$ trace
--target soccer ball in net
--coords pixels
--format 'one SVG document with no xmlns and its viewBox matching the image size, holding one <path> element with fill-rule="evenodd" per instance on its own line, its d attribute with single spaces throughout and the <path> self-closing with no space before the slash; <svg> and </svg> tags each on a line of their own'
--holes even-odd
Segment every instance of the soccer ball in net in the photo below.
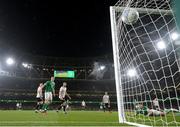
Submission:
<svg viewBox="0 0 180 127">
<path fill-rule="evenodd" d="M 123 22 L 126 24 L 130 25 L 136 23 L 137 19 L 138 21 L 139 15 L 139 14 L 137 10 L 132 8 L 128 8 L 124 9 L 124 10 L 121 17 Z"/>
</svg>

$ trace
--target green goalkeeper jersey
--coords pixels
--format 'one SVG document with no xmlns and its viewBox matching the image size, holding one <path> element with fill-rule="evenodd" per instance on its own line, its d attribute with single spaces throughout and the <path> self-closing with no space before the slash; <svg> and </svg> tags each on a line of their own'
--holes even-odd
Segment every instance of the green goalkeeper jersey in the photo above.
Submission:
<svg viewBox="0 0 180 127">
<path fill-rule="evenodd" d="M 145 106 L 143 106 L 143 108 L 136 110 L 136 114 L 140 114 L 147 115 L 148 113 L 148 108 Z"/>
<path fill-rule="evenodd" d="M 45 84 L 45 92 L 53 92 L 55 88 L 55 83 L 51 81 L 47 81 Z"/>
</svg>

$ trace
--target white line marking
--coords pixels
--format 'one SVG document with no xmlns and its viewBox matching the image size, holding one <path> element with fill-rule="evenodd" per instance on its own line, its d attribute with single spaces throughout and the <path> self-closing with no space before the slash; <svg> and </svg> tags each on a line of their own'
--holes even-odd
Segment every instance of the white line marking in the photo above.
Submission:
<svg viewBox="0 0 180 127">
<path fill-rule="evenodd" d="M 105 121 L 99 122 L 85 121 L 80 122 L 78 121 L 68 121 L 66 122 L 62 121 L 64 122 L 60 121 L 59 122 L 57 121 L 1 121 L 0 123 L 81 123 L 79 124 L 84 123 L 95 123 L 93 124 L 100 123 L 119 123 L 117 122 L 103 122 Z"/>
</svg>

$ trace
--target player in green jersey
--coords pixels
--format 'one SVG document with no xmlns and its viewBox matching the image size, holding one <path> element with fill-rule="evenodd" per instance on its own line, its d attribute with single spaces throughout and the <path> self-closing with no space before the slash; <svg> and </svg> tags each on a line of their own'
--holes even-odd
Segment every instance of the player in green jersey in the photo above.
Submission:
<svg viewBox="0 0 180 127">
<path fill-rule="evenodd" d="M 136 115 L 140 114 L 147 115 L 148 115 L 148 108 L 141 103 L 139 104 L 137 104 L 135 108 L 136 110 Z"/>
<path fill-rule="evenodd" d="M 49 104 L 51 104 L 53 99 L 53 94 L 55 97 L 55 84 L 54 79 L 55 81 L 54 77 L 51 77 L 51 80 L 46 82 L 45 84 L 44 82 L 44 86 L 43 86 L 45 90 L 45 101 L 43 107 L 43 111 L 46 112 L 48 108 Z"/>
<path fill-rule="evenodd" d="M 143 103 L 141 103 L 137 105 L 136 108 L 136 115 L 141 114 L 145 115 L 146 116 L 165 116 L 165 114 L 169 113 L 165 111 L 162 111 L 154 109 L 150 109 L 146 106 L 143 105 Z"/>
</svg>

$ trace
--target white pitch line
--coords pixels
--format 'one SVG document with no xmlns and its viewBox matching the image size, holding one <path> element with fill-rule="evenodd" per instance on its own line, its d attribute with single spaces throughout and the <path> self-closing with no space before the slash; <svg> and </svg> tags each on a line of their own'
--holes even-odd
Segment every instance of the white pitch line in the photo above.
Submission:
<svg viewBox="0 0 180 127">
<path fill-rule="evenodd" d="M 0 121 L 0 123 L 96 123 L 94 124 L 99 123 L 119 123 L 117 122 L 99 122 L 85 121 L 81 122 L 77 121 L 68 121 L 66 122 L 62 121 L 64 122 L 58 121 L 60 122 L 54 121 Z"/>
<path fill-rule="evenodd" d="M 95 124 L 95 126 L 91 126 L 87 125 L 88 126 L 83 125 L 85 126 L 81 125 L 83 126 L 79 125 L 77 126 L 80 127 L 97 127 Z M 98 127 L 114 127 L 116 126 L 99 126 L 98 124 Z M 68 127 L 66 126 L 60 126 L 62 125 L 58 126 L 60 125 L 56 126 L 51 126 L 52 127 Z M 29 127 L 35 127 L 33 126 L 28 126 L 29 125 L 25 126 L 20 126 L 22 127 L 27 127 L 27 126 Z M 51 127 L 49 126 L 43 126 L 45 125 L 41 126 L 37 126 L 40 127 Z M 133 127 L 131 126 L 125 125 L 127 126 L 120 126 L 123 127 Z M 10 124 L 10 127 L 19 127 L 19 126 L 11 126 Z M 76 127 L 74 126 L 68 126 L 69 127 Z M 2 126 L 5 127 L 7 126 Z M 9 127 L 8 125 L 7 127 Z"/>
</svg>

